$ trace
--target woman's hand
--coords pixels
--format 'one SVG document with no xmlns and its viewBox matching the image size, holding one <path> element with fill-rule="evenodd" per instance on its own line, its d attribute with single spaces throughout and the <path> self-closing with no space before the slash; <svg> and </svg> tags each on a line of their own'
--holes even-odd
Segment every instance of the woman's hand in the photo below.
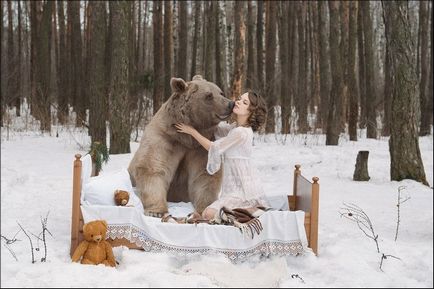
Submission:
<svg viewBox="0 0 434 289">
<path fill-rule="evenodd" d="M 175 126 L 178 132 L 188 134 L 192 136 L 195 139 L 207 150 L 209 150 L 211 143 L 211 141 L 207 139 L 207 138 L 203 136 L 194 128 L 190 126 L 183 123 L 176 123 Z"/>
<path fill-rule="evenodd" d="M 175 124 L 175 126 L 178 132 L 187 134 L 192 135 L 196 132 L 196 128 L 195 130 L 192 126 L 187 125 L 183 123 L 177 123 L 179 124 Z"/>
</svg>

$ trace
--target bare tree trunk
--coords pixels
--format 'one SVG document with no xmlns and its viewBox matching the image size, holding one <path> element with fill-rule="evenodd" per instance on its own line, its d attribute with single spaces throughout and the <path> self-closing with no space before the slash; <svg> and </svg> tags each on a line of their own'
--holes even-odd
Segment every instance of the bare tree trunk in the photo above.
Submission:
<svg viewBox="0 0 434 289">
<path fill-rule="evenodd" d="M 205 3 L 205 13 L 206 17 L 205 22 L 206 22 L 205 27 L 206 31 L 205 35 L 205 49 L 204 53 L 205 57 L 204 62 L 205 68 L 204 66 L 205 78 L 209 81 L 215 81 L 213 73 L 214 71 L 213 66 L 214 68 L 215 52 L 214 54 L 215 44 L 215 24 L 214 26 L 215 19 L 214 10 L 213 8 L 216 4 L 216 2 L 210 1 Z"/>
<path fill-rule="evenodd" d="M 391 160 L 391 180 L 400 181 L 404 179 L 412 179 L 427 185 L 425 173 L 419 147 L 417 127 L 417 112 L 419 108 L 418 91 L 418 83 L 415 64 L 415 47 L 411 33 L 411 27 L 407 3 L 399 1 L 384 1 L 383 6 L 385 10 L 389 35 L 386 35 L 386 40 L 389 44 L 391 56 L 391 72 L 394 76 L 391 122 L 391 135 L 389 141 L 389 149 Z"/>
<path fill-rule="evenodd" d="M 315 124 L 315 128 L 322 128 L 321 121 L 318 116 L 319 109 L 320 103 L 320 84 L 319 51 L 319 29 L 317 4 L 313 2 L 309 2 L 311 29 L 312 54 L 312 74 L 313 74 L 312 78 L 313 84 L 312 83 L 313 90 L 312 113 L 315 113 L 316 117 Z"/>
<path fill-rule="evenodd" d="M 173 19 L 173 13 L 171 1 L 165 1 L 164 4 L 164 76 L 164 99 L 166 100 L 170 97 L 171 93 L 170 80 L 173 75 L 172 64 L 173 66 L 173 53 L 174 49 L 173 44 L 173 28 L 172 23 Z"/>
<path fill-rule="evenodd" d="M 4 60 L 3 53 L 4 50 L 3 47 L 3 1 L 0 1 L 0 18 L 1 22 L 0 33 L 0 50 L 1 56 L 0 54 L 1 59 L 0 61 L 1 67 L 0 69 L 3 70 L 3 62 L 4 64 L 3 58 Z M 1 109 L 0 122 L 0 126 L 3 127 L 3 118 L 5 114 L 6 110 L 5 102 L 6 100 L 6 93 L 3 85 L 0 86 L 1 90 L 0 92 L 1 94 L 1 101 L 0 105 Z M 2 73 L 1 76 L 1 83 L 5 83 L 6 78 L 4 73 Z"/>
<path fill-rule="evenodd" d="M 275 74 L 276 46 L 276 29 L 277 7 L 277 1 L 265 1 L 266 7 L 266 20 L 265 29 L 266 33 L 265 54 L 266 52 L 265 75 L 266 79 L 264 88 L 265 90 L 265 99 L 267 100 L 268 110 L 266 125 L 265 129 L 266 133 L 275 133 L 275 114 L 274 109 L 277 104 L 277 97 L 275 94 L 275 87 L 277 83 Z"/>
<path fill-rule="evenodd" d="M 255 71 L 254 70 L 254 41 L 253 37 L 254 35 L 254 25 L 253 10 L 252 1 L 250 0 L 247 3 L 247 61 L 246 80 L 245 87 L 249 89 L 252 89 L 253 87 Z"/>
<path fill-rule="evenodd" d="M 384 116 L 382 134 L 384 136 L 390 136 L 390 127 L 391 109 L 393 93 L 393 76 L 391 73 L 391 68 L 390 49 L 389 44 L 386 40 L 385 47 L 385 57 L 384 72 L 385 76 L 384 85 Z M 388 35 L 390 34 L 389 29 L 390 21 L 386 19 L 385 13 L 383 8 L 383 19 L 385 26 L 385 34 Z"/>
<path fill-rule="evenodd" d="M 221 35 L 220 28 L 220 12 L 219 3 L 217 0 L 214 4 L 214 11 L 213 15 L 214 19 L 215 31 L 214 35 L 215 39 L 215 72 L 216 76 L 215 79 L 215 83 L 223 90 L 222 66 L 221 67 L 222 62 L 221 57 L 221 48 L 220 33 Z"/>
<path fill-rule="evenodd" d="M 58 106 L 57 117 L 60 124 L 65 124 L 68 116 L 68 94 L 66 68 L 67 70 L 67 55 L 66 36 L 65 25 L 64 4 L 63 6 L 64 1 L 60 0 L 61 1 L 57 1 L 58 18 L 59 34 L 59 53 L 57 75 L 58 73 Z"/>
<path fill-rule="evenodd" d="M 349 91 L 349 74 L 348 70 L 349 42 L 349 1 L 341 1 L 340 4 L 340 20 L 341 34 L 340 47 L 341 58 L 343 87 L 342 96 L 341 127 L 341 131 L 345 133 L 345 126 L 347 122 L 347 118 L 349 113 L 347 115 L 349 104 Z"/>
<path fill-rule="evenodd" d="M 51 47 L 51 20 L 54 2 L 46 2 L 44 5 L 37 46 L 37 71 L 36 94 L 37 98 L 40 118 L 40 130 L 46 132 L 51 132 L 51 113 L 50 106 L 51 108 L 50 97 L 50 77 L 51 59 L 50 55 Z"/>
<path fill-rule="evenodd" d="M 242 82 L 244 71 L 244 61 L 245 53 L 244 55 L 245 39 L 245 34 L 246 30 L 244 16 L 244 2 L 240 1 L 236 1 L 235 4 L 235 57 L 234 74 L 232 86 L 231 99 L 235 99 L 237 97 L 241 95 L 242 89 Z"/>
<path fill-rule="evenodd" d="M 370 5 L 369 1 L 361 1 L 361 8 L 363 11 L 363 22 L 364 42 L 364 46 L 366 55 L 365 60 L 366 84 L 366 102 L 367 124 L 367 138 L 372 138 L 376 139 L 377 135 L 376 112 L 375 108 L 376 104 L 375 81 L 374 42 L 373 44 L 372 22 L 370 12 Z"/>
<path fill-rule="evenodd" d="M 130 6 L 131 10 L 130 20 L 129 25 L 128 41 L 129 61 L 129 93 L 131 98 L 130 105 L 130 111 L 134 111 L 138 109 L 138 105 L 139 101 L 138 93 L 139 89 L 137 71 L 138 73 L 138 53 L 136 50 L 137 46 L 136 17 L 137 12 L 136 11 L 136 1 L 132 1 Z"/>
<path fill-rule="evenodd" d="M 99 142 L 107 146 L 106 141 L 106 127 L 105 116 L 107 109 L 106 93 L 105 58 L 106 32 L 106 14 L 105 3 L 101 1 L 90 1 L 88 9 L 91 11 L 90 19 L 88 23 L 90 28 L 90 46 L 88 46 L 90 59 L 89 72 L 90 101 L 89 122 L 89 129 L 92 143 Z"/>
<path fill-rule="evenodd" d="M 187 58 L 188 36 L 188 20 L 187 1 L 178 1 L 179 17 L 179 45 L 177 61 L 177 76 L 185 80 L 186 80 L 188 75 L 187 66 Z"/>
<path fill-rule="evenodd" d="M 163 30 L 162 17 L 162 2 L 158 1 L 153 1 L 153 43 L 154 65 L 154 81 L 153 104 L 153 112 L 154 114 L 158 111 L 162 104 L 164 99 L 164 94 L 163 96 L 164 89 L 163 78 L 164 80 L 163 64 L 164 66 L 163 57 L 163 39 L 162 34 Z"/>
<path fill-rule="evenodd" d="M 15 57 L 15 52 L 13 30 L 13 21 L 12 0 L 7 0 L 8 22 L 8 26 L 7 49 L 7 63 L 8 65 L 7 80 L 6 84 L 7 88 L 6 99 L 6 103 L 1 105 L 6 105 L 11 108 L 15 103 L 17 95 L 16 88 L 17 77 L 17 73 Z"/>
<path fill-rule="evenodd" d="M 329 89 L 330 84 L 329 77 L 329 55 L 327 52 L 327 31 L 326 2 L 324 1 L 317 1 L 318 8 L 319 26 L 319 51 L 320 86 L 320 110 L 319 114 L 321 119 L 322 124 L 321 126 L 324 131 L 327 126 L 328 105 L 330 92 Z"/>
<path fill-rule="evenodd" d="M 265 92 L 264 81 L 265 77 L 264 76 L 264 54 L 263 47 L 264 47 L 263 43 L 264 25 L 263 21 L 264 1 L 262 0 L 258 0 L 257 5 L 256 40 L 257 46 L 256 44 L 257 56 L 257 79 L 255 88 L 258 92 L 262 94 Z"/>
<path fill-rule="evenodd" d="M 290 103 L 291 97 L 289 87 L 290 68 L 289 63 L 291 57 L 289 51 L 289 33 L 288 31 L 290 27 L 291 17 L 289 19 L 285 18 L 290 14 L 288 7 L 290 3 L 284 2 L 279 3 L 278 15 L 279 23 L 278 21 L 279 33 L 279 51 L 281 67 L 280 79 L 281 85 L 280 95 L 281 97 L 281 133 L 285 134 L 289 133 L 290 129 L 289 124 L 289 119 L 291 112 L 290 107 Z"/>
<path fill-rule="evenodd" d="M 17 43 L 18 41 L 17 61 L 17 65 L 16 70 L 17 68 L 16 89 L 16 97 L 15 102 L 16 112 L 16 116 L 20 117 L 21 113 L 22 89 L 23 80 L 22 69 L 22 24 L 21 15 L 22 15 L 21 10 L 21 1 L 18 1 L 18 26 L 17 28 L 18 32 L 18 36 Z"/>
<path fill-rule="evenodd" d="M 349 132 L 350 140 L 357 141 L 357 128 L 358 108 L 359 110 L 358 101 L 358 97 L 357 68 L 356 63 L 357 57 L 356 53 L 357 43 L 357 23 L 358 1 L 351 1 L 350 4 L 349 28 L 349 40 L 348 44 L 349 48 L 348 53 L 348 68 L 349 102 Z"/>
<path fill-rule="evenodd" d="M 40 26 L 41 18 L 41 2 L 32 1 L 30 4 L 30 19 L 31 37 L 30 44 L 31 48 L 30 67 L 30 109 L 31 115 L 38 119 L 40 118 L 39 111 L 37 107 L 36 85 L 37 81 L 37 62 L 38 56 L 37 47 L 38 47 L 37 43 L 39 35 Z"/>
<path fill-rule="evenodd" d="M 306 25 L 306 3 L 302 2 L 299 2 L 298 7 L 298 15 L 297 19 L 298 23 L 298 32 L 299 62 L 298 87 L 298 91 L 296 101 L 296 108 L 298 115 L 298 133 L 307 133 L 309 126 L 307 120 L 307 63 L 308 65 L 307 56 L 305 27 Z"/>
<path fill-rule="evenodd" d="M 428 90 L 427 92 L 428 84 L 429 62 L 428 40 L 429 24 L 429 17 L 428 13 L 429 9 L 429 1 L 420 1 L 419 3 L 420 41 L 421 46 L 420 49 L 420 54 L 421 60 L 420 65 L 421 69 L 420 80 L 420 102 L 421 112 L 419 136 L 429 135 L 431 130 L 430 123 L 431 118 L 432 114 L 432 110 L 429 110 L 428 99 Z"/>
<path fill-rule="evenodd" d="M 151 2 L 146 0 L 143 2 L 145 2 L 144 6 L 143 25 L 142 34 L 143 32 L 142 41 L 142 51 L 143 49 L 142 55 L 142 59 L 140 63 L 140 67 L 141 75 L 145 72 L 147 67 L 146 67 L 145 63 L 148 58 L 146 52 L 147 54 L 147 37 L 147 22 L 148 12 L 149 2 Z"/>
<path fill-rule="evenodd" d="M 357 19 L 358 26 L 357 30 L 358 38 L 358 61 L 359 75 L 360 101 L 359 99 L 360 104 L 360 108 L 359 127 L 360 129 L 366 128 L 367 117 L 366 116 L 366 79 L 365 52 L 364 35 L 363 14 L 363 10 L 359 6 L 358 13 L 358 21 Z"/>
<path fill-rule="evenodd" d="M 195 1 L 194 4 L 194 30 L 192 46 L 192 59 L 190 73 L 190 79 L 194 78 L 193 77 L 196 73 L 196 62 L 198 51 L 198 42 L 200 25 L 201 17 L 201 1 Z"/>
<path fill-rule="evenodd" d="M 5 50 L 3 44 L 4 27 L 3 22 L 3 6 L 4 2 L 0 0 L 0 20 L 1 18 L 0 44 L 1 60 L 0 62 L 1 66 L 0 70 L 5 71 L 3 70 L 4 64 L 4 59 L 5 61 L 4 52 Z M 1 109 L 0 122 L 0 126 L 3 127 L 3 120 L 6 110 L 5 103 L 6 97 L 6 93 L 4 85 L 0 85 L 1 93 L 1 105 L 0 103 Z M 6 81 L 6 74 L 2 72 L 1 77 L 1 83 L 5 83 Z"/>
<path fill-rule="evenodd" d="M 82 126 L 86 119 L 85 108 L 83 96 L 83 84 L 82 53 L 82 40 L 81 35 L 80 12 L 80 2 L 68 2 L 68 9 L 70 12 L 69 16 L 71 17 L 71 47 L 70 45 L 71 53 L 71 89 L 73 106 L 75 111 L 77 115 L 76 122 L 76 126 L 78 127 Z"/>
<path fill-rule="evenodd" d="M 328 122 L 326 137 L 326 145 L 338 145 L 340 130 L 340 122 L 342 102 L 342 69 L 339 48 L 339 36 L 340 32 L 339 25 L 339 1 L 329 1 L 330 21 L 330 37 L 329 35 L 332 82 L 332 87 L 330 97 L 328 117 Z"/>
<path fill-rule="evenodd" d="M 131 19 L 131 2 L 114 2 L 109 2 L 112 21 L 112 40 L 111 71 L 110 108 L 110 154 L 130 153 L 130 136 L 132 127 L 130 117 L 131 98 L 129 94 L 129 88 L 130 84 L 129 79 L 129 34 Z M 160 16 L 159 31 L 162 31 L 161 22 L 161 5 L 158 12 Z"/>
<path fill-rule="evenodd" d="M 429 74 L 428 95 L 428 100 L 427 109 L 430 113 L 429 120 L 429 122 L 432 126 L 433 122 L 433 98 L 434 100 L 433 93 L 433 43 L 433 35 L 432 20 L 433 16 L 432 7 L 432 3 L 431 6 L 431 10 L 429 14 L 431 19 L 430 24 L 431 29 L 430 36 L 430 41 L 431 45 L 430 50 L 430 70 Z"/>
</svg>

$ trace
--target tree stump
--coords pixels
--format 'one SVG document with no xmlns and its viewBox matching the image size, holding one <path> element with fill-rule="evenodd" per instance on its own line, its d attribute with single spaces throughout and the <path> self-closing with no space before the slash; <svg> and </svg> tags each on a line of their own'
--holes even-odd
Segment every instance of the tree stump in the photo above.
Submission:
<svg viewBox="0 0 434 289">
<path fill-rule="evenodd" d="M 353 176 L 353 180 L 356 181 L 368 181 L 370 178 L 368 172 L 368 161 L 369 151 L 359 151 L 357 156 L 354 174 Z"/>
</svg>

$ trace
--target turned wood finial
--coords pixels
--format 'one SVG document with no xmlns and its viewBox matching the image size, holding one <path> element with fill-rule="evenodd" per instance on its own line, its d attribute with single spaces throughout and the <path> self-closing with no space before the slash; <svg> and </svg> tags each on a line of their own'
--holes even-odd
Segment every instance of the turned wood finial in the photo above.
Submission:
<svg viewBox="0 0 434 289">
<path fill-rule="evenodd" d="M 313 177 L 312 180 L 314 183 L 314 184 L 318 183 L 319 179 L 318 177 Z"/>
<path fill-rule="evenodd" d="M 81 154 L 75 154 L 75 156 L 76 160 L 80 160 L 81 158 Z"/>
<path fill-rule="evenodd" d="M 301 165 L 300 164 L 296 164 L 295 167 L 297 171 L 300 170 Z"/>
</svg>

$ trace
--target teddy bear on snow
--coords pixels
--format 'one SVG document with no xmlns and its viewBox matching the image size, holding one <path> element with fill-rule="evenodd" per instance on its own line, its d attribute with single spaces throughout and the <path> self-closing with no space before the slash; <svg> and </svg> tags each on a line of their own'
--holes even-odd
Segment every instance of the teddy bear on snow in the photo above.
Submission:
<svg viewBox="0 0 434 289">
<path fill-rule="evenodd" d="M 81 264 L 92 264 L 94 265 L 103 264 L 107 266 L 115 267 L 116 263 L 111 245 L 105 240 L 106 236 L 107 228 L 107 222 L 103 220 L 97 220 L 86 223 L 83 227 L 83 233 L 85 240 L 83 240 L 75 250 L 71 260 L 74 262 L 78 262 L 81 258 Z"/>
</svg>

